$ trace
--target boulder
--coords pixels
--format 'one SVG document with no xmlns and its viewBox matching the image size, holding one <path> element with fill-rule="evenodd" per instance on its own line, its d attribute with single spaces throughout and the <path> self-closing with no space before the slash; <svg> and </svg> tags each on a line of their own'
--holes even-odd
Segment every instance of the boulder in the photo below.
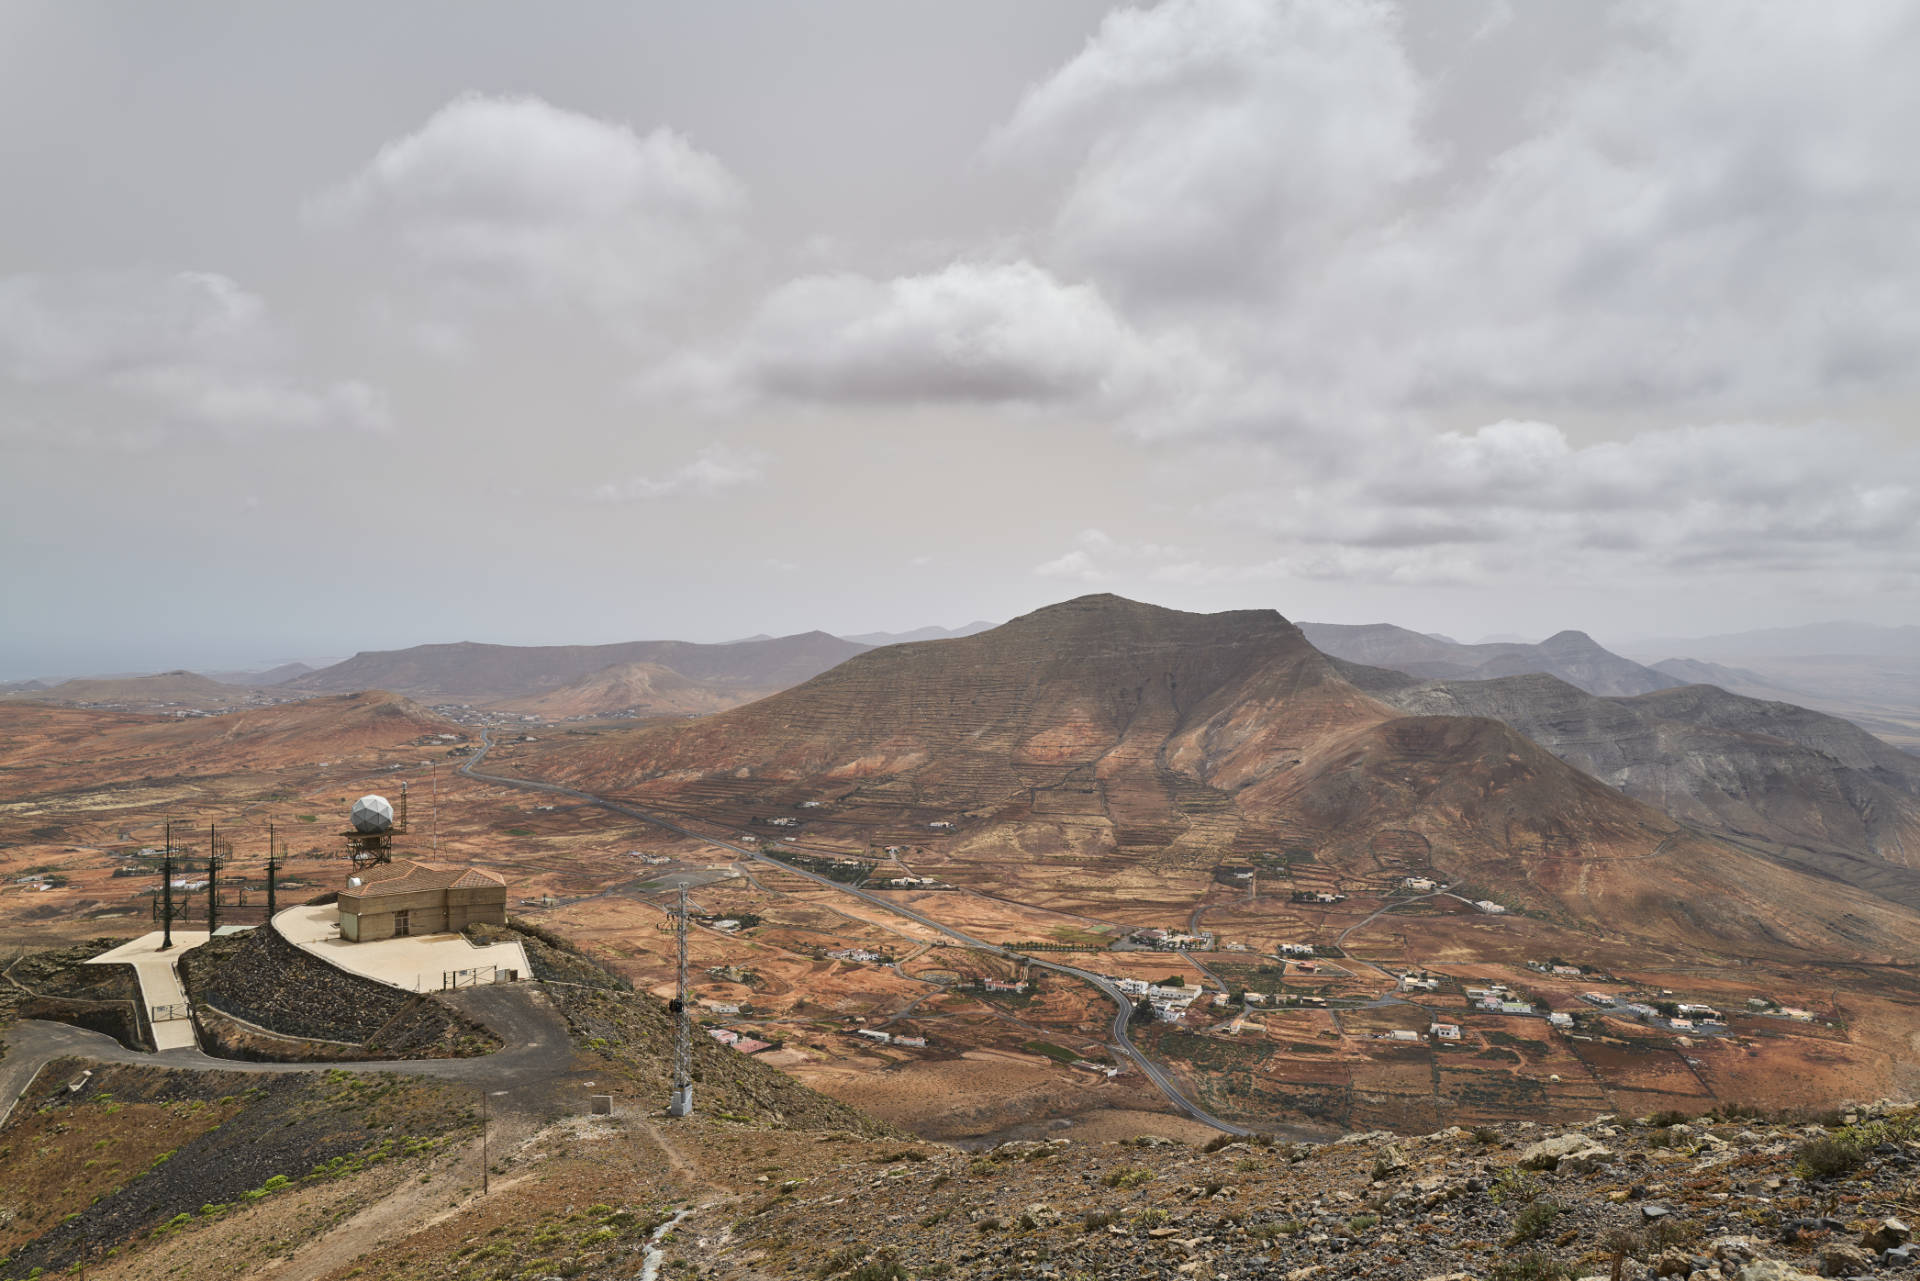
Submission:
<svg viewBox="0 0 1920 1281">
<path fill-rule="evenodd" d="M 1874 1257 L 1858 1247 L 1839 1242 L 1829 1242 L 1821 1247 L 1818 1254 L 1821 1275 L 1829 1277 L 1851 1277 L 1870 1273 L 1874 1266 Z"/>
<path fill-rule="evenodd" d="M 1687 1278 L 1695 1269 L 1693 1257 L 1685 1251 L 1678 1249 L 1670 1249 L 1659 1255 L 1652 1263 L 1654 1276 L 1659 1278 L 1678 1277 Z"/>
<path fill-rule="evenodd" d="M 1519 1162 L 1521 1168 L 1531 1170 L 1554 1170 L 1560 1168 L 1563 1161 L 1594 1152 L 1606 1152 L 1606 1149 L 1584 1134 L 1568 1133 L 1541 1140 L 1523 1150 Z M 1591 1169 L 1594 1165 L 1588 1164 L 1584 1168 Z"/>
<path fill-rule="evenodd" d="M 1780 1260 L 1770 1259 L 1759 1259 L 1742 1266 L 1736 1277 L 1736 1281 L 1817 1281 L 1813 1277 Z"/>
<path fill-rule="evenodd" d="M 1882 1253 L 1904 1244 L 1911 1240 L 1911 1229 L 1901 1220 L 1894 1217 L 1887 1217 L 1869 1229 L 1864 1235 L 1861 1243 L 1863 1247 L 1875 1253 Z"/>
</svg>

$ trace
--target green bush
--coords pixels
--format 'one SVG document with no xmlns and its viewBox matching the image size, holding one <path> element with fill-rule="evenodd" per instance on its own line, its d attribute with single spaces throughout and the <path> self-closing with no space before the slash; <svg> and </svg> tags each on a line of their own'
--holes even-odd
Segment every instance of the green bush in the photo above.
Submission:
<svg viewBox="0 0 1920 1281">
<path fill-rule="evenodd" d="M 1564 1264 L 1536 1251 L 1524 1251 L 1503 1257 L 1488 1270 L 1489 1281 L 1561 1281 L 1572 1274 Z"/>
<path fill-rule="evenodd" d="M 1520 1244 L 1534 1240 L 1541 1236 L 1564 1211 L 1564 1207 L 1554 1200 L 1537 1199 L 1525 1206 L 1515 1218 L 1509 1240 L 1511 1244 Z"/>
<path fill-rule="evenodd" d="M 1864 1165 L 1867 1155 L 1866 1145 L 1852 1132 L 1843 1131 L 1838 1134 L 1819 1137 L 1802 1144 L 1796 1152 L 1796 1165 L 1803 1177 L 1814 1179 L 1834 1178 L 1851 1172 Z"/>
</svg>

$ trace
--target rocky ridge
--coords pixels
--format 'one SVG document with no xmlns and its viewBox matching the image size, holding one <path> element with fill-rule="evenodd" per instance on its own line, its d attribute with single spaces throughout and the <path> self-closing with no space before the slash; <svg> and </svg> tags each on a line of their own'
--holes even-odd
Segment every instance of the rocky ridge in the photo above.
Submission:
<svg viewBox="0 0 1920 1281">
<path fill-rule="evenodd" d="M 1920 907 L 1920 759 L 1889 745 L 1844 719 L 1785 703 L 1747 697 L 1703 684 L 1615 699 L 1594 696 L 1551 676 L 1537 674 L 1490 680 L 1409 681 L 1343 663 L 1342 673 L 1382 701 L 1410 714 L 1496 718 L 1582 771 L 1681 820 L 1722 833 L 1784 845 L 1820 856 L 1803 862 L 1809 869 L 1906 905 Z"/>
<path fill-rule="evenodd" d="M 703 1242 L 688 1272 L 709 1277 L 990 1278 L 1235 1278 L 1542 1281 L 1570 1278 L 1796 1281 L 1803 1276 L 1911 1276 L 1917 1253 L 1909 1226 L 1920 1211 L 1920 1108 L 1882 1102 L 1810 1120 L 1761 1119 L 1736 1109 L 1709 1116 L 1602 1117 L 1565 1131 L 1526 1123 L 1409 1137 L 1362 1132 L 1319 1147 L 1219 1139 L 1199 1149 L 1151 1138 L 1093 1146 L 1062 1139 L 1008 1143 L 976 1157 L 928 1146 L 871 1148 L 863 1160 L 842 1151 L 815 1176 L 770 1183 Z"/>
</svg>

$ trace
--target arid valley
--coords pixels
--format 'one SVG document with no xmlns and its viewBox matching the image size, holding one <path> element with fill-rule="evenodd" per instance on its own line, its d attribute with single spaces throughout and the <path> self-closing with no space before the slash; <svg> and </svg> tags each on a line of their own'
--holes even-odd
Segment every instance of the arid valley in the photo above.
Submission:
<svg viewBox="0 0 1920 1281">
<path fill-rule="evenodd" d="M 1167 0 L 209 4 L 0 0 L 0 1224 L 0 1281 L 1904 1281 L 1920 1262 L 1920 170 L 1920 4 L 1669 0 Z"/>
<path fill-rule="evenodd" d="M 335 829 L 354 794 L 411 785 L 406 858 L 484 866 L 509 879 L 514 914 L 557 931 L 642 986 L 670 996 L 673 891 L 693 886 L 695 984 L 707 1024 L 767 1045 L 762 1059 L 885 1120 L 933 1137 L 968 1140 L 1121 1126 L 1195 1130 L 1111 1042 L 1114 1001 L 1045 961 L 1186 991 L 1132 1036 L 1196 1104 L 1233 1123 L 1303 1134 L 1748 1103 L 1776 1107 L 1913 1090 L 1920 1007 L 1911 910 L 1754 844 L 1631 802 L 1490 720 L 1394 716 L 1272 615 L 1186 616 L 1090 597 L 977 636 L 874 651 L 780 696 L 702 721 L 536 723 L 523 713 L 437 713 L 397 694 L 335 694 L 199 719 L 8 703 L 5 930 L 16 943 L 47 946 L 147 928 L 156 896 L 135 852 L 161 843 L 167 821 L 190 852 L 212 824 L 234 847 L 227 876 L 258 904 L 270 821 L 289 853 L 283 895 L 337 890 L 346 871 Z M 1920 801 L 1911 790 L 1874 856 L 1906 878 Z M 1705 1027 L 1631 1012 L 1658 1001 L 1710 1007 Z M 1051 655 L 1101 647 L 1091 672 Z M 561 785 L 595 797 L 527 789 L 504 780 Z"/>
</svg>

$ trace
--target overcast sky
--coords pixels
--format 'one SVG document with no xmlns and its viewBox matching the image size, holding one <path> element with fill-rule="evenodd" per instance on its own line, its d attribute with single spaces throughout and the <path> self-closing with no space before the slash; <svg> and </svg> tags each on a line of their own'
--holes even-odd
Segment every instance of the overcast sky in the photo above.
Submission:
<svg viewBox="0 0 1920 1281">
<path fill-rule="evenodd" d="M 1395 623 L 1456 634 L 1696 634 L 1837 618 L 1920 620 L 1920 164 L 1920 8 L 1904 0 L 1839 5 L 1171 2 L 1120 10 L 1074 0 L 770 4 L 0 4 L 0 677 L 268 662 L 431 641 L 576 642 L 952 625 L 1104 589 L 1185 608 L 1273 607 L 1298 620 Z"/>
</svg>

